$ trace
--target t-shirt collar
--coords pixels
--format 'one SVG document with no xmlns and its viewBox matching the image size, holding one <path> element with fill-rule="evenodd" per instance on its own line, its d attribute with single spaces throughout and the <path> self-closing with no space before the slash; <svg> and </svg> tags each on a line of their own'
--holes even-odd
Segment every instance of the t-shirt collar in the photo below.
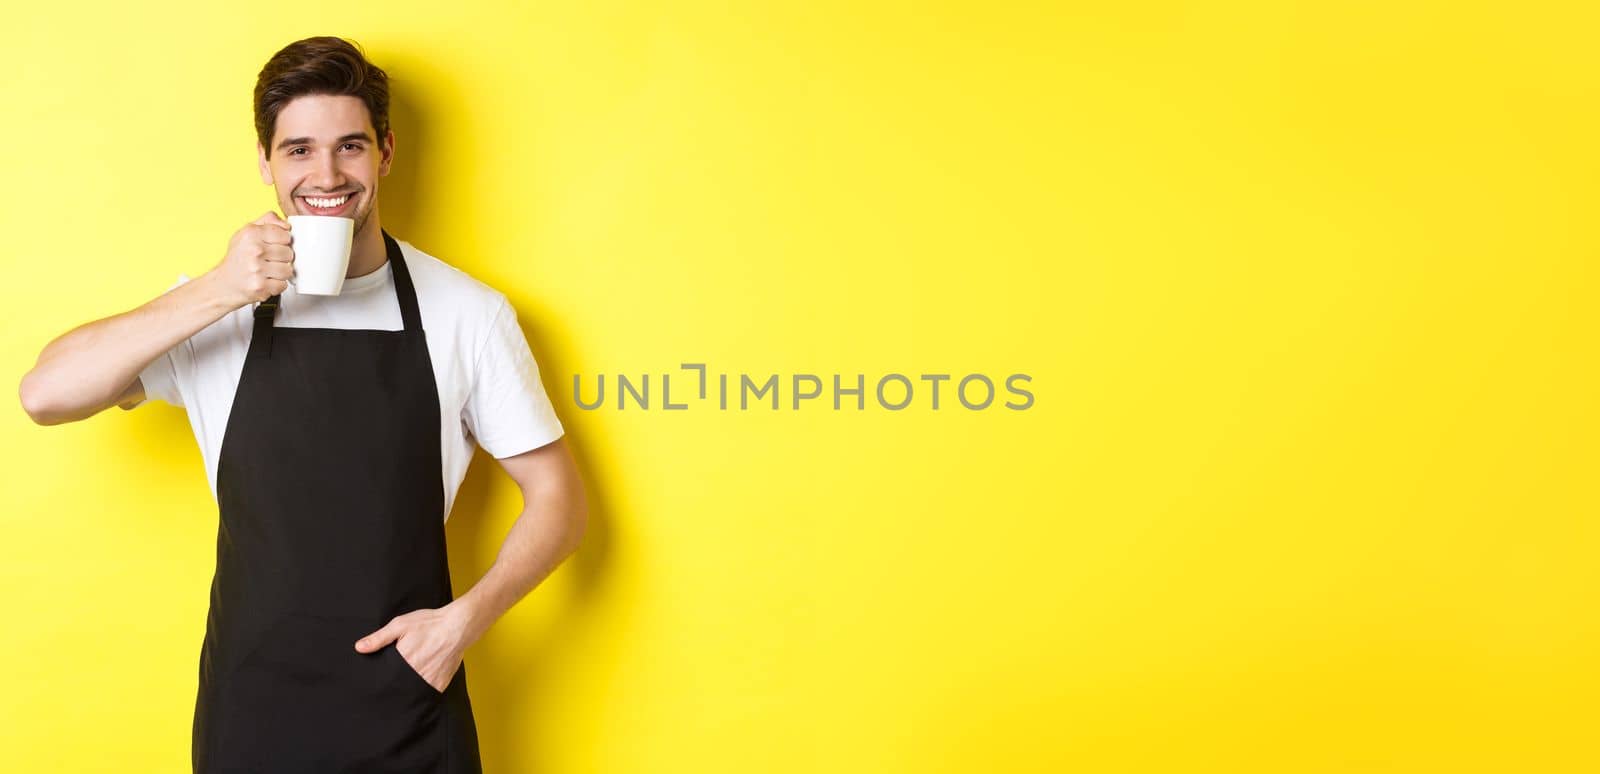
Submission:
<svg viewBox="0 0 1600 774">
<path fill-rule="evenodd" d="M 341 293 L 352 292 L 358 292 L 382 285 L 389 281 L 392 274 L 391 261 L 387 260 L 379 268 L 360 276 L 346 278 L 341 289 Z"/>
</svg>

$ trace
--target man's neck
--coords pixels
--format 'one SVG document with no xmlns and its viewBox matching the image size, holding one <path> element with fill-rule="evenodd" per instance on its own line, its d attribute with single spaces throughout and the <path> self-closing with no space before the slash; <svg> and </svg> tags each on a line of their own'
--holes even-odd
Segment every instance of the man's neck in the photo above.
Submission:
<svg viewBox="0 0 1600 774">
<path fill-rule="evenodd" d="M 387 246 L 384 242 L 377 212 L 373 212 L 360 233 L 354 234 L 351 255 L 346 277 L 350 278 L 364 276 L 381 268 L 387 260 Z"/>
</svg>

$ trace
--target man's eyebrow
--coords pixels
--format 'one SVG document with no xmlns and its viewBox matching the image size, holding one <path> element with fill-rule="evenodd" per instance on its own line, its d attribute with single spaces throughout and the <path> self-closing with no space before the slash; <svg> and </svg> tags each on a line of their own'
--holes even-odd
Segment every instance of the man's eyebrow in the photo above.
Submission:
<svg viewBox="0 0 1600 774">
<path fill-rule="evenodd" d="M 315 138 L 307 137 L 291 137 L 280 141 L 274 148 L 280 150 L 296 145 L 311 144 Z M 354 140 L 362 140 L 372 143 L 369 133 L 363 132 L 350 133 L 337 138 L 333 143 L 340 144 Z"/>
</svg>

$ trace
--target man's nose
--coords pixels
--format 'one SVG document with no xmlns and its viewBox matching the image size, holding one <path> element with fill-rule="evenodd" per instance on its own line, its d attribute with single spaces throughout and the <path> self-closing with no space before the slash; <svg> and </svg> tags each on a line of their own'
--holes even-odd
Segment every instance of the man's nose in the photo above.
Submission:
<svg viewBox="0 0 1600 774">
<path fill-rule="evenodd" d="M 323 159 L 316 167 L 310 179 L 311 185 L 320 191 L 327 192 L 338 190 L 343 180 L 336 159 L 330 156 Z"/>
</svg>

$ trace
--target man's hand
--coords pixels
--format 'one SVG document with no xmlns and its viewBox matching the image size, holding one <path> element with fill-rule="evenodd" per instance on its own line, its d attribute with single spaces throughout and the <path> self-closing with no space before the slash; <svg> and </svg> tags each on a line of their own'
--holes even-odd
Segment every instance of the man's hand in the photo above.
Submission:
<svg viewBox="0 0 1600 774">
<path fill-rule="evenodd" d="M 283 293 L 293 275 L 293 255 L 289 223 L 273 211 L 269 211 L 232 234 L 226 256 L 209 272 L 235 309 Z"/>
<path fill-rule="evenodd" d="M 393 618 L 385 626 L 357 641 L 354 648 L 359 652 L 371 653 L 392 643 L 412 669 L 437 690 L 443 692 L 453 678 L 463 659 L 464 652 L 475 639 L 466 611 L 453 602 L 441 608 L 416 610 Z"/>
</svg>

